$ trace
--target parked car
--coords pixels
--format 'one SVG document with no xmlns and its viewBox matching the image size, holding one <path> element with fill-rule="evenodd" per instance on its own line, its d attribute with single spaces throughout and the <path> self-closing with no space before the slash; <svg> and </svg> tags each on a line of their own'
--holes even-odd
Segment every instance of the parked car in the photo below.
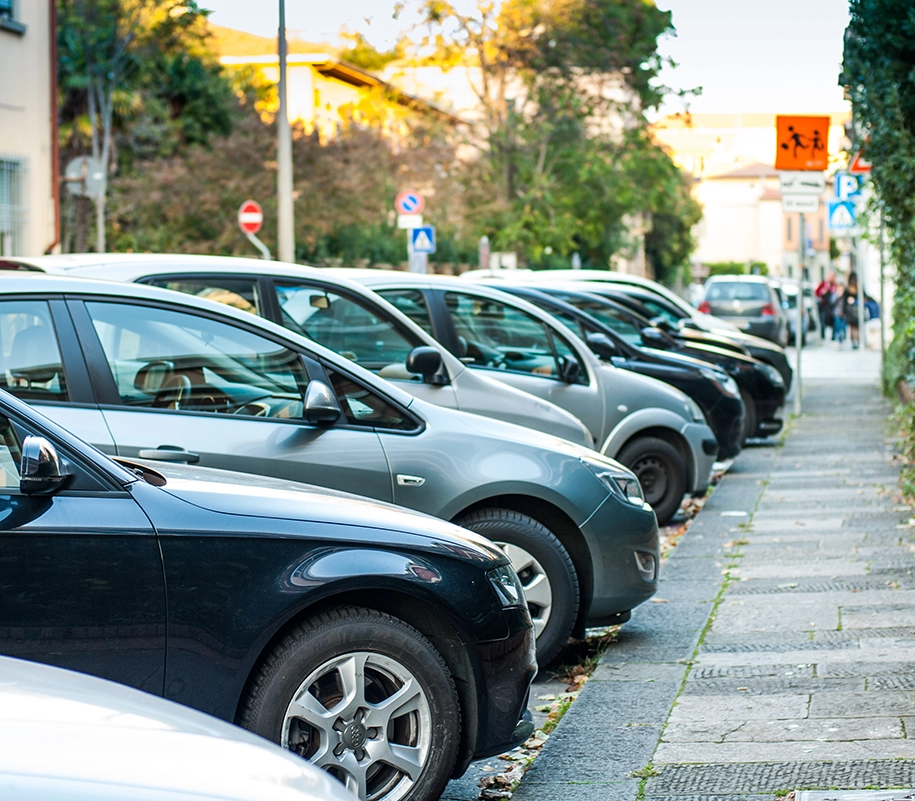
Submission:
<svg viewBox="0 0 915 801">
<path fill-rule="evenodd" d="M 539 658 L 545 665 L 575 630 L 626 620 L 633 608 L 656 592 L 658 561 L 657 523 L 632 471 L 592 450 L 518 426 L 428 404 L 314 342 L 252 314 L 189 295 L 147 286 L 39 275 L 6 277 L 0 286 L 0 372 L 10 389 L 109 454 L 190 463 L 312 483 L 398 504 L 464 525 L 504 545 L 524 584 L 536 628 Z"/>
<path fill-rule="evenodd" d="M 698 403 L 718 441 L 720 459 L 731 458 L 739 454 L 744 437 L 745 411 L 739 388 L 733 378 L 714 364 L 685 355 L 646 347 L 628 341 L 612 327 L 589 312 L 601 314 L 604 305 L 600 298 L 581 292 L 567 292 L 564 299 L 550 293 L 549 287 L 542 290 L 525 286 L 503 284 L 499 288 L 525 299 L 557 318 L 582 338 L 599 358 L 621 368 L 664 381 L 682 391 Z"/>
<path fill-rule="evenodd" d="M 62 801 L 299 801 L 352 801 L 356 797 L 324 771 L 254 734 L 194 710 L 115 683 L 71 671 L 0 656 L 0 796 L 7 801 L 36 801 L 53 798 Z"/>
<path fill-rule="evenodd" d="M 472 368 L 565 408 L 585 423 L 602 452 L 634 470 L 661 524 L 667 523 L 679 509 L 685 492 L 704 493 L 719 446 L 699 406 L 686 395 L 654 379 L 617 369 L 598 360 L 583 341 L 556 319 L 526 301 L 488 287 L 451 278 L 375 270 L 345 271 L 409 314 L 419 308 L 415 321 Z"/>
<path fill-rule="evenodd" d="M 767 339 L 782 347 L 788 343 L 788 321 L 776 286 L 764 276 L 742 275 L 723 275 L 709 277 L 705 282 L 703 299 L 698 306 L 699 311 L 731 322 L 744 332 Z"/>
<path fill-rule="evenodd" d="M 789 279 L 779 278 L 776 282 L 788 324 L 788 344 L 796 344 L 798 283 Z M 819 341 L 822 337 L 819 312 L 812 285 L 808 283 L 804 288 L 804 300 L 805 326 L 802 335 L 802 344 L 807 345 L 809 341 Z"/>
<path fill-rule="evenodd" d="M 544 287 L 543 291 L 586 312 L 632 345 L 666 353 L 677 353 L 713 364 L 728 374 L 737 385 L 744 407 L 741 443 L 751 438 L 765 437 L 778 433 L 783 425 L 781 417 L 786 395 L 786 388 L 779 372 L 773 367 L 751 358 L 747 352 L 732 343 L 729 349 L 713 335 L 672 327 L 663 320 L 650 320 L 637 312 L 641 304 L 623 293 L 614 298 L 612 290 L 603 290 L 600 294 L 579 292 L 596 284 L 570 284 L 571 290 L 558 283 Z"/>
<path fill-rule="evenodd" d="M 404 388 L 410 394 L 437 405 L 480 414 L 542 431 L 593 448 L 593 439 L 583 423 L 561 408 L 469 369 L 404 314 L 357 283 L 309 267 L 255 259 L 179 254 L 113 254 L 75 254 L 8 259 L 6 264 L 55 274 L 142 283 L 180 291 L 255 313 L 311 339 Z"/>
<path fill-rule="evenodd" d="M 530 683 L 536 671 L 533 628 L 519 581 L 503 553 L 482 537 L 431 517 L 349 495 L 274 479 L 173 465 L 154 470 L 149 464 L 113 461 L 6 392 L 0 390 L 0 584 L 5 590 L 0 612 L 0 652 L 116 681 L 237 723 L 285 747 L 345 782 L 361 799 L 437 799 L 450 775 L 461 774 L 472 757 L 501 752 L 524 740 L 533 729 L 526 707 Z M 49 362 L 24 374 L 21 362 L 12 368 L 17 381 L 37 380 Z"/>
</svg>

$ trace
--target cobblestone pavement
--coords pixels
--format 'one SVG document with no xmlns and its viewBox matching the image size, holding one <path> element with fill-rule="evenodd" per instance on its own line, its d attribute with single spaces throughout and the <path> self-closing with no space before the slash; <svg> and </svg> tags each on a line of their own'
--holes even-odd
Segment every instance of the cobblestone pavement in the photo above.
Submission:
<svg viewBox="0 0 915 801">
<path fill-rule="evenodd" d="M 517 801 L 634 801 L 760 801 L 796 789 L 915 787 L 915 560 L 915 529 L 907 525 L 911 514 L 897 499 L 898 472 L 886 434 L 890 406 L 879 395 L 879 353 L 840 351 L 830 343 L 805 353 L 804 410 L 776 444 L 744 450 L 665 564 L 657 598 L 636 610 L 512 797 Z"/>
</svg>

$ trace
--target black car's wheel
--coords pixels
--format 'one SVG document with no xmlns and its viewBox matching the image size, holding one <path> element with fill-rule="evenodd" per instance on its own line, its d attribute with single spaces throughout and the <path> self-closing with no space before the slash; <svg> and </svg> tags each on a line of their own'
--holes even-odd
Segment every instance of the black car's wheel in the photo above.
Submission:
<svg viewBox="0 0 915 801">
<path fill-rule="evenodd" d="M 644 436 L 627 443 L 615 458 L 634 472 L 639 479 L 646 500 L 654 509 L 659 525 L 665 525 L 678 510 L 686 491 L 687 473 L 683 460 L 675 448 L 667 442 L 656 437 Z"/>
<path fill-rule="evenodd" d="M 570 555 L 559 539 L 542 524 L 530 517 L 514 511 L 501 509 L 485 509 L 462 517 L 455 522 L 488 538 L 502 547 L 520 578 L 534 625 L 536 636 L 537 660 L 542 665 L 546 665 L 568 641 L 577 618 L 579 605 L 579 579 Z"/>
<path fill-rule="evenodd" d="M 741 443 L 745 445 L 747 440 L 756 436 L 757 421 L 756 408 L 754 400 L 746 390 L 740 388 L 740 395 L 745 407 L 743 430 L 741 438 Z"/>
<path fill-rule="evenodd" d="M 459 703 L 453 680 L 439 653 L 421 633 L 397 618 L 372 610 L 350 607 L 324 613 L 297 628 L 269 655 L 248 690 L 238 721 L 241 725 L 285 747 L 336 776 L 363 801 L 430 801 L 439 797 L 454 767 L 460 736 Z"/>
</svg>

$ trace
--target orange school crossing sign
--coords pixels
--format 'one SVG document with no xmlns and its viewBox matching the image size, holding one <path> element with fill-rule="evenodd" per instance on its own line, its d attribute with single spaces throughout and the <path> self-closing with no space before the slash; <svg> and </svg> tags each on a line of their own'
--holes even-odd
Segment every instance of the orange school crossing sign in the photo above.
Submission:
<svg viewBox="0 0 915 801">
<path fill-rule="evenodd" d="M 775 168 L 779 170 L 807 170 L 825 171 L 828 166 L 828 135 L 830 120 L 829 116 L 776 116 L 777 139 Z"/>
</svg>

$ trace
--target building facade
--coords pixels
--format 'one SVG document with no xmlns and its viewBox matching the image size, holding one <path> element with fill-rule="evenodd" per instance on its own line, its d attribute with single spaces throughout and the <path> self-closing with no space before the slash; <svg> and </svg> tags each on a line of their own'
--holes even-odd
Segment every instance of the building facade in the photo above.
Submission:
<svg viewBox="0 0 915 801">
<path fill-rule="evenodd" d="M 0 255 L 38 255 L 54 248 L 58 240 L 58 194 L 56 136 L 56 24 L 54 0 L 0 0 L 0 74 L 5 78 L 0 84 Z"/>
</svg>

